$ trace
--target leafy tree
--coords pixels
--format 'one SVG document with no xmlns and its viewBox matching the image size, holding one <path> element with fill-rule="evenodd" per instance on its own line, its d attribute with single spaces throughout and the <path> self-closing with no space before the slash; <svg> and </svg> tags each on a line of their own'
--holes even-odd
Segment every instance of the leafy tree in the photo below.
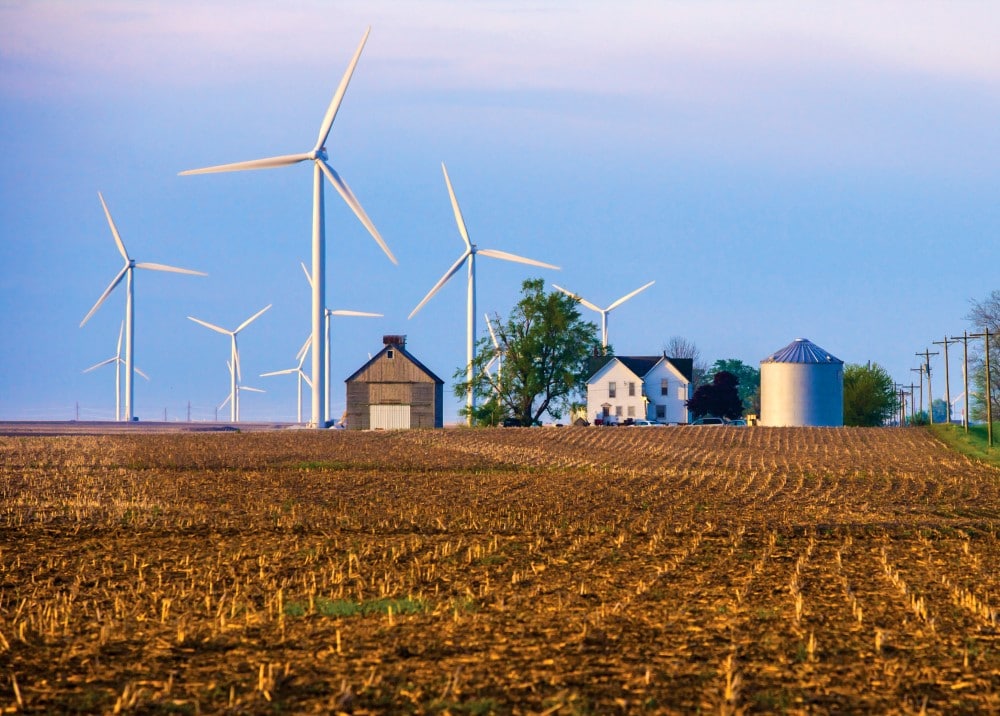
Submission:
<svg viewBox="0 0 1000 716">
<path fill-rule="evenodd" d="M 577 300 L 560 292 L 545 293 L 543 279 L 530 279 L 522 283 L 521 298 L 505 322 L 498 314 L 493 323 L 502 358 L 502 369 L 494 372 L 486 371 L 496 353 L 489 334 L 478 339 L 472 386 L 478 405 L 473 414 L 473 422 L 480 425 L 496 425 L 509 416 L 524 426 L 530 426 L 546 412 L 556 419 L 585 393 L 589 359 L 601 346 L 597 325 L 581 318 Z M 465 366 L 455 371 L 453 391 L 457 397 L 465 396 L 469 385 Z M 460 413 L 467 416 L 468 408 L 462 408 Z"/>
<path fill-rule="evenodd" d="M 740 418 L 743 413 L 743 405 L 740 399 L 737 388 L 740 380 L 734 375 L 726 371 L 715 372 L 712 382 L 703 384 L 696 389 L 694 395 L 686 403 L 689 410 L 696 419 L 706 415 L 730 419 Z"/>
<path fill-rule="evenodd" d="M 852 364 L 845 366 L 843 379 L 844 399 L 844 424 L 850 426 L 880 426 L 894 417 L 899 406 L 899 399 L 894 382 L 886 369 L 876 363 L 866 365 Z"/>
<path fill-rule="evenodd" d="M 984 344 L 981 338 L 977 340 L 978 346 L 972 350 L 973 356 L 970 362 L 970 417 L 976 420 L 985 420 L 987 416 L 985 396 L 989 393 L 992 404 L 992 414 L 995 421 L 1000 415 L 1000 334 L 1000 305 L 1000 290 L 995 290 L 983 301 L 972 301 L 972 307 L 966 317 L 973 329 L 973 333 L 981 333 L 988 327 L 990 332 L 990 384 L 987 392 L 986 380 Z"/>
<path fill-rule="evenodd" d="M 760 415 L 760 370 L 748 365 L 737 359 L 719 359 L 708 370 L 707 375 L 710 379 L 716 374 L 723 371 L 730 373 L 738 379 L 738 386 L 737 390 L 745 412 Z"/>
</svg>

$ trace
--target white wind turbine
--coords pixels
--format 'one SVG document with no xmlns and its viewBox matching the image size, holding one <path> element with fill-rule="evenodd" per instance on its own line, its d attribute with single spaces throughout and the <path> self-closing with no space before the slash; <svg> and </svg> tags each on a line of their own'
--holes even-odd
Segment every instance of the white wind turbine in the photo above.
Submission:
<svg viewBox="0 0 1000 716">
<path fill-rule="evenodd" d="M 266 393 L 263 389 L 242 385 L 241 383 L 237 383 L 235 387 L 236 403 L 238 407 L 239 403 L 239 396 L 242 391 L 246 391 L 260 393 Z M 234 393 L 232 389 L 230 393 L 216 408 L 216 412 L 224 408 L 226 404 L 230 402 Z M 227 360 L 226 365 L 232 377 L 233 367 L 231 361 Z"/>
<path fill-rule="evenodd" d="M 108 364 L 115 364 L 115 421 L 121 421 L 121 368 L 124 362 L 121 356 L 124 322 L 122 322 L 120 328 L 115 356 L 99 362 L 84 370 L 83 373 L 88 373 Z M 149 377 L 143 371 L 136 367 L 134 371 L 148 381 Z"/>
<path fill-rule="evenodd" d="M 331 406 L 331 356 L 332 352 L 331 329 L 331 320 L 333 316 L 344 317 L 384 317 L 381 313 L 366 312 L 344 309 L 331 309 L 324 307 L 324 333 L 325 355 L 324 373 L 325 387 L 325 413 L 329 419 Z M 312 278 L 304 263 L 299 263 L 311 288 L 313 284 Z M 308 347 L 308 343 L 301 350 L 297 357 L 301 358 L 305 353 Z"/>
<path fill-rule="evenodd" d="M 606 351 L 608 343 L 608 314 L 613 310 L 631 298 L 653 285 L 655 283 L 655 279 L 615 301 L 606 308 L 603 309 L 572 292 L 553 283 L 553 287 L 560 291 L 577 300 L 584 306 L 600 314 L 602 321 L 602 346 Z"/>
<path fill-rule="evenodd" d="M 327 388 L 323 371 L 325 363 L 325 347 L 322 335 L 324 319 L 325 293 L 325 236 L 323 176 L 326 177 L 393 263 L 398 263 L 348 185 L 327 162 L 328 157 L 325 144 L 359 58 L 370 32 L 368 27 L 335 93 L 323 119 L 315 146 L 308 152 L 228 164 L 181 172 L 186 175 L 283 167 L 305 161 L 313 162 L 312 279 L 312 328 L 313 346 L 311 371 L 312 377 L 312 422 L 315 427 L 325 427 L 328 417 L 323 397 Z"/>
<path fill-rule="evenodd" d="M 302 385 L 303 381 L 311 387 L 311 381 L 302 369 L 310 345 L 312 341 L 311 335 L 306 341 L 298 355 L 298 365 L 292 368 L 262 373 L 260 377 L 266 377 L 289 374 L 295 374 L 297 378 L 297 422 L 302 424 Z"/>
<path fill-rule="evenodd" d="M 229 363 L 231 378 L 231 387 L 229 399 L 231 399 L 231 419 L 234 423 L 239 421 L 239 385 L 241 378 L 240 362 L 237 341 L 237 335 L 261 315 L 271 308 L 272 304 L 268 305 L 246 320 L 235 329 L 231 331 L 197 318 L 188 316 L 190 320 L 219 333 L 230 336 L 231 340 L 231 354 Z"/>
<path fill-rule="evenodd" d="M 133 274 L 135 268 L 203 276 L 208 275 L 202 272 L 155 263 L 137 262 L 129 256 L 101 193 L 99 191 L 99 197 L 117 247 L 126 263 L 81 322 L 80 327 L 84 326 L 123 279 L 127 278 L 125 333 L 125 420 L 131 421 L 133 417 L 134 347 L 134 288 Z"/>
<path fill-rule="evenodd" d="M 471 242 L 465 223 L 444 163 L 441 164 L 458 228 L 466 247 L 461 256 L 413 310 L 408 318 L 412 318 L 440 289 L 461 267 L 464 262 L 468 261 L 467 341 L 467 378 L 469 385 L 467 392 L 467 423 L 471 426 L 473 410 L 475 406 L 472 387 L 473 379 L 473 365 L 475 357 L 474 337 L 475 331 L 476 296 L 475 283 L 475 266 L 477 254 L 489 257 L 546 268 L 558 270 L 557 266 L 505 252 L 491 249 L 480 249 Z"/>
<path fill-rule="evenodd" d="M 502 376 L 504 351 L 500 345 L 488 314 L 484 314 L 484 316 L 494 348 L 494 355 L 484 368 L 484 372 L 488 372 L 495 364 L 497 367 L 495 380 L 496 392 L 499 394 L 502 388 Z"/>
</svg>

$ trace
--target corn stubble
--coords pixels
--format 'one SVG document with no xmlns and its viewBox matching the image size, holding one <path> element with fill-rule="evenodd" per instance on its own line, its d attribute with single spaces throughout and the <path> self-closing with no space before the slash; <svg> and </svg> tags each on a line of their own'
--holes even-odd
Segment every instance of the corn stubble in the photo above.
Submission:
<svg viewBox="0 0 1000 716">
<path fill-rule="evenodd" d="M 1000 506 L 1000 472 L 949 452 L 922 431 L 818 429 L 561 429 L 344 433 L 191 434 L 0 439 L 0 708 L 8 712 L 219 713 L 512 713 L 997 712 L 1000 708 L 1000 645 L 997 633 L 1000 555 L 994 523 Z"/>
</svg>

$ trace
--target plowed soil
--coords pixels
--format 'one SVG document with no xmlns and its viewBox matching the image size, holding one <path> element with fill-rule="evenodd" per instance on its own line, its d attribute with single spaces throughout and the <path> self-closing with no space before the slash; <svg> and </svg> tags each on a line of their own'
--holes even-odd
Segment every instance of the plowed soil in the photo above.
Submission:
<svg viewBox="0 0 1000 716">
<path fill-rule="evenodd" d="M 235 434 L 167 434 L 0 438 L 0 711 L 33 713 L 675 713 L 1000 713 L 1000 542 L 1000 470 L 952 453 L 920 429 L 673 428 L 452 430 L 377 433 L 284 431 Z"/>
</svg>

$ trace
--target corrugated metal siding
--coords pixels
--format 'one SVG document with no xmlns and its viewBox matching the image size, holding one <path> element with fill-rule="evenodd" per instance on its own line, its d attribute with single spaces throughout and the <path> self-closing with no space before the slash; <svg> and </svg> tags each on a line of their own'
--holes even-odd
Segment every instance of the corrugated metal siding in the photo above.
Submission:
<svg viewBox="0 0 1000 716">
<path fill-rule="evenodd" d="M 389 405 L 371 404 L 369 408 L 369 429 L 410 429 L 410 405 Z"/>
</svg>

